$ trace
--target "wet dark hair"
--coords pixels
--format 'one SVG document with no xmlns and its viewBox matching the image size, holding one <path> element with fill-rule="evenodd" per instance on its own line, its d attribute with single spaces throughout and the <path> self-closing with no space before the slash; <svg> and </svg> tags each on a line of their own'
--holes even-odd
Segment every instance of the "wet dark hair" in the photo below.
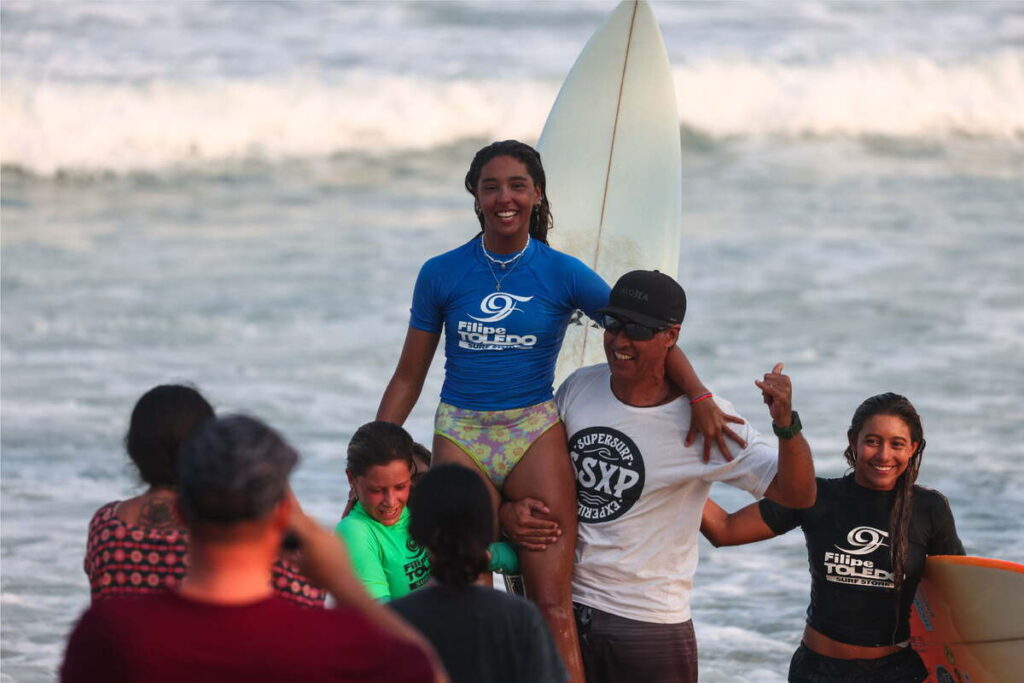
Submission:
<svg viewBox="0 0 1024 683">
<path fill-rule="evenodd" d="M 346 468 L 355 476 L 364 476 L 372 466 L 386 465 L 395 460 L 401 460 L 407 464 L 411 472 L 415 472 L 415 464 L 413 460 L 414 442 L 406 430 L 397 424 L 383 421 L 374 421 L 359 427 L 348 444 Z"/>
<path fill-rule="evenodd" d="M 531 237 L 547 244 L 547 232 L 553 228 L 553 219 L 546 189 L 546 178 L 540 155 L 535 149 L 524 143 L 514 140 L 505 140 L 491 143 L 478 151 L 475 155 L 465 177 L 464 184 L 467 191 L 475 197 L 483 167 L 494 158 L 501 156 L 509 156 L 523 163 L 534 184 L 540 190 L 541 196 L 540 204 L 531 213 L 529 233 Z M 476 212 L 481 228 L 485 225 L 483 214 L 477 208 Z"/>
<path fill-rule="evenodd" d="M 414 466 L 412 478 L 412 484 L 415 485 L 429 470 L 432 460 L 432 454 L 430 450 L 416 441 L 413 445 L 413 452 Z M 420 465 L 423 466 L 424 471 L 420 473 Z"/>
<path fill-rule="evenodd" d="M 878 415 L 889 415 L 900 419 L 908 426 L 911 441 L 918 444 L 917 450 L 913 453 L 904 472 L 898 478 L 894 488 L 895 495 L 890 512 L 889 525 L 889 536 L 892 572 L 897 592 L 903 584 L 908 546 L 908 532 L 912 503 L 913 491 L 920 468 L 926 444 L 920 417 L 911 402 L 904 396 L 889 392 L 870 397 L 861 403 L 854 413 L 847 433 L 848 445 L 843 454 L 850 467 L 855 467 L 857 457 L 851 444 L 855 443 L 867 420 Z"/>
<path fill-rule="evenodd" d="M 211 523 L 221 525 L 264 518 L 285 495 L 289 475 L 298 461 L 298 454 L 277 432 L 257 419 L 242 415 L 234 415 L 207 421 L 183 446 L 179 460 L 179 504 L 183 517 L 191 525 Z"/>
<path fill-rule="evenodd" d="M 488 570 L 487 550 L 491 539 L 493 523 L 493 512 L 488 491 L 478 475 L 467 468 L 453 464 L 435 466 L 424 476 L 411 493 L 408 505 L 410 512 L 409 532 L 412 539 L 430 552 L 432 573 L 439 583 L 449 588 L 462 589 L 472 584 L 480 574 Z"/>
<path fill-rule="evenodd" d="M 181 446 L 197 427 L 214 416 L 214 410 L 208 402 L 195 388 L 182 385 L 159 385 L 149 390 L 138 399 L 132 411 L 128 430 L 124 439 L 126 451 L 138 470 L 140 478 L 149 486 L 175 486 L 178 480 L 176 464 Z"/>
<path fill-rule="evenodd" d="M 412 452 L 415 460 L 424 464 L 428 469 L 432 461 L 432 454 L 430 450 L 423 445 L 417 442 L 413 443 Z"/>
</svg>

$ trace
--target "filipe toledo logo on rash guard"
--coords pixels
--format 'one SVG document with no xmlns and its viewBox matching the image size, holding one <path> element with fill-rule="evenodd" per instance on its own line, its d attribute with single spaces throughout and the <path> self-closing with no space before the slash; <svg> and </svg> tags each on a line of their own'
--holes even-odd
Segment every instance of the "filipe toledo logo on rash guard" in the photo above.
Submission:
<svg viewBox="0 0 1024 683">
<path fill-rule="evenodd" d="M 495 323 L 506 319 L 514 312 L 524 312 L 517 304 L 530 302 L 533 297 L 526 297 L 504 292 L 496 292 L 485 297 L 480 304 L 481 311 L 487 315 L 480 317 L 469 315 L 475 322 L 463 320 L 458 322 L 456 331 L 459 348 L 478 350 L 529 349 L 537 343 L 537 336 L 530 334 L 521 335 L 511 333 L 504 327 L 490 326 L 483 323 Z"/>
<path fill-rule="evenodd" d="M 867 526 L 862 526 L 849 530 L 846 541 L 851 547 L 835 546 L 840 552 L 825 552 L 823 560 L 827 580 L 831 582 L 885 588 L 895 587 L 891 571 L 877 567 L 874 560 L 865 559 L 864 556 L 874 554 L 876 550 L 887 547 L 888 532 Z M 882 553 L 883 558 L 888 553 Z"/>
<path fill-rule="evenodd" d="M 625 514 L 642 494 L 645 478 L 643 458 L 635 444 L 629 437 L 617 430 L 606 427 L 592 427 L 577 432 L 570 439 L 570 452 L 577 478 L 578 513 L 580 522 L 593 523 L 613 520 Z"/>
</svg>

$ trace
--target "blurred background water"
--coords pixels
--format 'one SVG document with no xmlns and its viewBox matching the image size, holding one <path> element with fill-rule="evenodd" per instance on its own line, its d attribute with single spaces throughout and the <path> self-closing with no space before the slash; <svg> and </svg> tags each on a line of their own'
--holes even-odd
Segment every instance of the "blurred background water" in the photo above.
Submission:
<svg viewBox="0 0 1024 683">
<path fill-rule="evenodd" d="M 0 6 L 2 158 L 2 462 L 2 681 L 52 680 L 66 632 L 89 598 L 81 563 L 88 519 L 100 504 L 140 492 L 120 444 L 134 400 L 157 382 L 193 381 L 221 411 L 251 411 L 280 428 L 305 456 L 294 487 L 316 517 L 333 525 L 345 501 L 344 448 L 355 427 L 370 419 L 400 351 L 414 276 L 425 257 L 458 245 L 477 229 L 461 179 L 475 148 L 511 136 L 535 142 L 562 79 L 614 2 L 344 2 L 5 2 Z M 1024 448 L 1024 6 L 1017 2 L 652 3 L 673 62 L 683 135 L 684 232 L 680 276 L 691 300 L 682 342 L 704 380 L 765 431 L 771 424 L 752 380 L 784 360 L 821 474 L 840 475 L 844 434 L 854 407 L 868 395 L 891 389 L 909 395 L 924 416 L 928 444 L 920 481 L 948 494 L 968 553 L 1024 562 Z M 704 681 L 781 681 L 801 630 L 809 583 L 801 535 L 796 533 L 758 545 L 717 551 L 705 543 L 693 601 Z M 436 362 L 408 428 L 428 443 L 442 364 Z M 746 503 L 745 494 L 716 488 L 714 496 L 731 509 Z"/>
</svg>

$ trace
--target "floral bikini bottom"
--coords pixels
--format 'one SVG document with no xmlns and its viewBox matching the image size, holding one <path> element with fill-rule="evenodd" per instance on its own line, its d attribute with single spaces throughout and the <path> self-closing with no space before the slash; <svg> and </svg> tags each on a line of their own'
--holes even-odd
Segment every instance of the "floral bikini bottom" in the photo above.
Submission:
<svg viewBox="0 0 1024 683">
<path fill-rule="evenodd" d="M 506 477 L 534 443 L 549 429 L 560 421 L 555 400 L 549 400 L 542 403 L 522 408 L 493 411 L 479 411 L 459 408 L 443 402 L 439 404 L 435 417 L 435 434 L 442 436 L 453 442 L 470 457 L 500 491 Z"/>
</svg>

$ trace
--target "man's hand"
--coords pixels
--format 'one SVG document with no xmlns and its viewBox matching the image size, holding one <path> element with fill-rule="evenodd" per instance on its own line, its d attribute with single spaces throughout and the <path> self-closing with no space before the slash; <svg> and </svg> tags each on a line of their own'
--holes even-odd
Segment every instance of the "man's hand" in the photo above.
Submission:
<svg viewBox="0 0 1024 683">
<path fill-rule="evenodd" d="M 779 438 L 779 462 L 777 474 L 765 492 L 765 497 L 786 507 L 804 509 L 814 505 L 816 498 L 816 484 L 813 462 L 810 448 L 802 434 L 798 433 L 788 438 Z M 784 363 L 777 363 L 770 372 L 764 375 L 763 380 L 755 381 L 755 385 L 761 389 L 764 402 L 768 407 L 775 426 L 783 430 L 793 425 L 792 388 L 789 376 L 782 374 Z"/>
<path fill-rule="evenodd" d="M 289 527 L 291 534 L 301 550 L 300 569 L 315 584 L 327 589 L 341 603 L 351 600 L 354 595 L 358 596 L 356 601 L 362 603 L 361 586 L 354 577 L 346 550 L 336 534 L 323 527 L 304 513 L 298 500 L 289 487 L 286 495 L 291 504 Z"/>
<path fill-rule="evenodd" d="M 289 529 L 302 550 L 301 571 L 314 583 L 323 587 L 333 596 L 339 606 L 347 606 L 359 610 L 378 627 L 394 637 L 413 643 L 421 649 L 430 661 L 434 672 L 434 683 L 448 683 L 449 679 L 440 660 L 429 641 L 396 614 L 371 598 L 353 571 L 346 549 L 337 535 L 321 525 L 304 513 L 298 500 L 290 488 L 285 492 L 290 506 Z"/>
<path fill-rule="evenodd" d="M 703 463 L 709 463 L 712 444 L 716 444 L 726 460 L 731 462 L 732 456 L 726 445 L 725 436 L 735 442 L 741 449 L 746 447 L 746 441 L 729 428 L 728 423 L 743 424 L 745 421 L 741 417 L 725 414 L 711 397 L 691 404 L 691 423 L 684 445 L 688 447 L 693 444 L 699 432 L 704 437 L 702 457 Z"/>
<path fill-rule="evenodd" d="M 790 377 L 781 373 L 785 365 L 781 362 L 776 364 L 771 372 L 765 374 L 763 380 L 759 381 L 755 380 L 755 385 L 761 389 L 764 402 L 768 407 L 772 418 L 775 425 L 781 428 L 789 427 L 792 423 L 792 389 Z"/>
<path fill-rule="evenodd" d="M 499 521 L 502 529 L 511 541 L 523 549 L 534 551 L 542 551 L 555 542 L 562 533 L 557 523 L 550 515 L 550 511 L 542 501 L 530 497 L 519 501 L 506 501 L 499 507 Z"/>
</svg>

